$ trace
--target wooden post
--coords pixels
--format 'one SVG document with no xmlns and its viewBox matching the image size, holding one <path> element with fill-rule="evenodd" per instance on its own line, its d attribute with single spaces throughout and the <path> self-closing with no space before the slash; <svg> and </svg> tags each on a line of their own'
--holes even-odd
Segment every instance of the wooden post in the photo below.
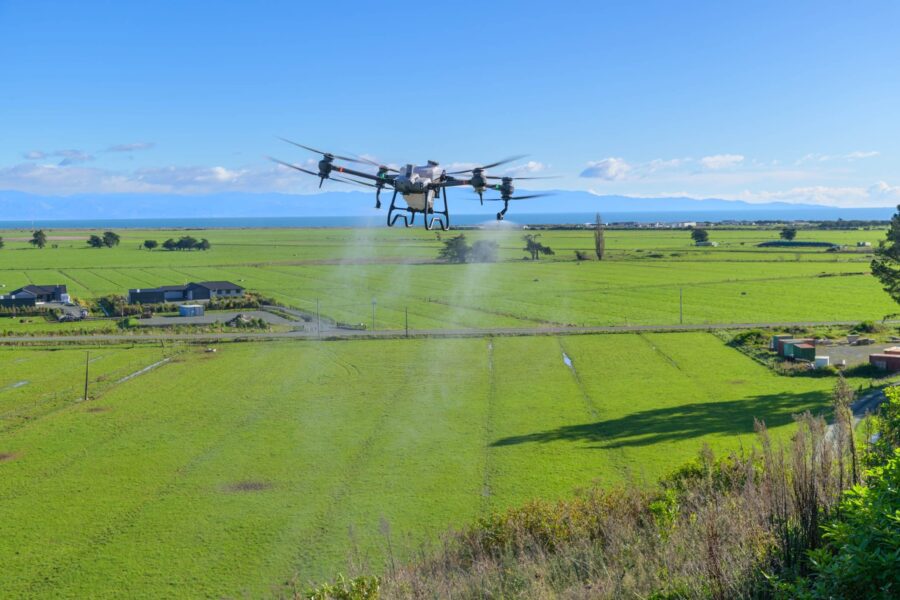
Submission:
<svg viewBox="0 0 900 600">
<path fill-rule="evenodd" d="M 86 352 L 85 372 L 84 389 L 84 393 L 83 400 L 87 402 L 88 398 L 89 372 L 90 351 Z"/>
</svg>

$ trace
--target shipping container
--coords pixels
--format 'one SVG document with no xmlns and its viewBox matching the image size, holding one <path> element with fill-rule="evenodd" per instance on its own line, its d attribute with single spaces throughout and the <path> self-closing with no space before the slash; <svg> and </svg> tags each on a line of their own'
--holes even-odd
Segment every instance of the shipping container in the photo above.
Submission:
<svg viewBox="0 0 900 600">
<path fill-rule="evenodd" d="M 896 371 L 900 371 L 900 355 L 894 354 L 871 354 L 869 357 L 869 363 L 880 369 L 893 372 Z"/>
<path fill-rule="evenodd" d="M 792 344 L 793 350 L 793 358 L 796 359 L 815 361 L 815 345 L 807 343 Z"/>
</svg>

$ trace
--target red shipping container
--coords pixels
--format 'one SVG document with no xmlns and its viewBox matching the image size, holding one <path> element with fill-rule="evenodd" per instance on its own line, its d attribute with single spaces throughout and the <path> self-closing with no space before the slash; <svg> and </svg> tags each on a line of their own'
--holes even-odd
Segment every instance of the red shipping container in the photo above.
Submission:
<svg viewBox="0 0 900 600">
<path fill-rule="evenodd" d="M 896 371 L 900 371 L 900 355 L 896 354 L 871 354 L 869 357 L 869 363 L 880 369 L 893 372 Z"/>
</svg>

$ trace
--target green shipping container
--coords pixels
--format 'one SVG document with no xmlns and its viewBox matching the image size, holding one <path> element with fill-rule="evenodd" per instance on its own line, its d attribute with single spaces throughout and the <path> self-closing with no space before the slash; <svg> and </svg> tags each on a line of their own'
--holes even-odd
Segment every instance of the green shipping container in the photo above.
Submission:
<svg viewBox="0 0 900 600">
<path fill-rule="evenodd" d="M 807 343 L 793 344 L 793 358 L 798 359 L 813 361 L 815 360 L 815 346 Z"/>
</svg>

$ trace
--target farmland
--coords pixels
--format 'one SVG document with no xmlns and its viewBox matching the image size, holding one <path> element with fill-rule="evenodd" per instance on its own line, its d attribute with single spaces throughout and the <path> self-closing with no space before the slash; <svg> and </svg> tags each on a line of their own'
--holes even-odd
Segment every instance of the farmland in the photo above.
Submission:
<svg viewBox="0 0 900 600">
<path fill-rule="evenodd" d="M 651 481 L 694 455 L 704 442 L 715 448 L 735 448 L 751 439 L 754 416 L 764 418 L 780 436 L 788 431 L 793 412 L 826 408 L 830 379 L 780 377 L 706 333 L 595 336 L 231 344 L 212 354 L 190 347 L 102 347 L 92 350 L 92 399 L 79 403 L 85 349 L 0 348 L 0 455 L 0 553 L 5 556 L 0 595 L 113 595 L 256 596 L 268 594 L 296 574 L 303 580 L 334 575 L 354 551 L 378 568 L 385 560 L 388 535 L 397 556 L 403 557 L 450 525 L 467 523 L 476 515 L 538 497 L 562 497 L 585 485 Z M 165 358 L 170 361 L 130 379 L 123 378 Z"/>
<path fill-rule="evenodd" d="M 556 231 L 543 233 L 543 241 L 557 251 L 552 260 L 523 261 L 521 231 L 466 232 L 470 239 L 489 238 L 500 244 L 500 264 L 439 265 L 434 260 L 440 247 L 439 234 L 415 229 L 335 229 L 331 230 L 298 230 L 122 231 L 122 245 L 113 249 L 89 249 L 84 243 L 87 232 L 49 231 L 52 246 L 39 251 L 28 246 L 26 232 L 6 231 L 7 248 L 0 252 L 0 283 L 8 290 L 30 282 L 64 282 L 77 297 L 92 298 L 129 289 L 198 280 L 229 279 L 299 309 L 313 310 L 319 298 L 322 315 L 347 323 L 371 323 L 371 300 L 377 303 L 376 328 L 403 328 L 407 312 L 413 329 L 520 327 L 548 325 L 599 325 L 707 323 L 872 319 L 894 312 L 892 303 L 868 273 L 869 256 L 863 253 L 828 253 L 819 248 L 756 248 L 758 242 L 778 238 L 772 230 L 725 230 L 712 232 L 719 248 L 694 248 L 686 231 L 607 231 L 607 261 L 574 262 L 574 249 L 590 250 L 592 243 L 590 231 Z M 209 252 L 151 252 L 138 248 L 144 239 L 166 239 L 187 233 L 208 237 L 214 246 Z M 885 236 L 883 230 L 856 231 L 802 231 L 798 239 L 826 241 L 854 246 L 859 240 L 876 243 Z M 683 297 L 683 317 L 678 307 Z"/>
<path fill-rule="evenodd" d="M 323 580 L 360 562 L 376 573 L 393 557 L 401 560 L 434 542 L 446 529 L 534 498 L 566 498 L 587 485 L 648 484 L 695 456 L 704 444 L 721 451 L 746 447 L 753 439 L 754 418 L 764 419 L 778 439 L 791 433 L 795 413 L 828 410 L 833 377 L 781 376 L 706 332 L 504 337 L 484 332 L 465 339 L 435 338 L 223 343 L 214 354 L 197 346 L 136 340 L 128 345 L 65 346 L 53 341 L 0 347 L 0 553 L 4 558 L 0 596 L 116 596 L 251 597 L 278 595 L 287 581 Z M 764 230 L 714 230 L 719 248 L 694 248 L 686 231 L 608 231 L 606 261 L 577 262 L 573 250 L 591 250 L 588 231 L 550 231 L 540 238 L 557 252 L 546 261 L 524 261 L 520 231 L 466 231 L 468 239 L 491 239 L 500 245 L 500 263 L 452 265 L 435 261 L 442 239 L 422 230 L 237 230 L 123 232 L 119 248 L 88 249 L 83 231 L 49 231 L 51 246 L 39 251 L 26 244 L 27 232 L 5 231 L 0 259 L 0 289 L 7 291 L 27 283 L 65 283 L 81 299 L 191 280 L 230 280 L 291 306 L 312 311 L 318 298 L 323 316 L 350 323 L 370 323 L 374 299 L 378 329 L 401 329 L 408 310 L 411 329 L 438 329 L 678 323 L 681 296 L 685 324 L 878 319 L 896 309 L 868 271 L 869 254 L 755 247 L 778 233 Z M 113 319 L 59 324 L 32 317 L 0 320 L 6 337 L 43 332 L 84 334 L 83 344 L 98 343 L 90 334 L 118 331 Z M 209 238 L 211 251 L 146 251 L 140 242 L 188 234 Z M 800 238 L 846 244 L 883 239 L 884 230 L 845 232 L 801 231 Z M 86 352 L 90 350 L 90 399 L 82 401 Z M 868 387 L 868 379 L 854 378 L 850 385 Z"/>
</svg>

